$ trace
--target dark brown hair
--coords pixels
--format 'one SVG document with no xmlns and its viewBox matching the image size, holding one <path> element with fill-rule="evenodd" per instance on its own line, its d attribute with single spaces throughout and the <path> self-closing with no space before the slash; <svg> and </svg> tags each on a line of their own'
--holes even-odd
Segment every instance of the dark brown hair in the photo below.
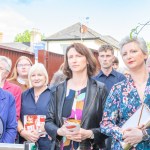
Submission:
<svg viewBox="0 0 150 150">
<path fill-rule="evenodd" d="M 119 61 L 117 57 L 115 55 L 114 58 L 113 63 L 119 64 Z"/>
<path fill-rule="evenodd" d="M 82 55 L 86 57 L 88 63 L 87 66 L 87 73 L 89 77 L 95 75 L 95 74 L 97 70 L 97 63 L 96 59 L 91 51 L 84 45 L 80 43 L 74 43 L 70 45 L 66 50 L 66 52 L 64 56 L 64 67 L 63 71 L 65 75 L 69 78 L 73 77 L 72 76 L 72 72 L 69 67 L 68 62 L 68 57 L 67 55 L 69 51 L 71 48 L 75 48 L 76 51 Z"/>
</svg>

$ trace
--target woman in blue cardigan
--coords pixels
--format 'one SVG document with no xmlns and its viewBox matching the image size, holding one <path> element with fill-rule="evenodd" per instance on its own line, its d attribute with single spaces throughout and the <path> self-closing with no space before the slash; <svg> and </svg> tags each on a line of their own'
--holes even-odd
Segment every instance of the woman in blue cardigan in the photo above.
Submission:
<svg viewBox="0 0 150 150">
<path fill-rule="evenodd" d="M 14 143 L 15 141 L 17 130 L 16 111 L 15 100 L 13 96 L 8 92 L 3 90 L 3 89 L 0 88 L 0 143 Z M 5 69 L 1 63 L 0 64 L 0 86 L 1 84 L 1 79 L 3 78 L 5 70 L 6 71 L 7 71 L 6 68 Z"/>
<path fill-rule="evenodd" d="M 1 119 L 0 128 L 0 143 L 14 143 L 15 141 L 17 130 L 16 112 L 15 102 L 14 98 L 9 92 L 5 91 L 0 88 L 0 121 Z"/>
</svg>

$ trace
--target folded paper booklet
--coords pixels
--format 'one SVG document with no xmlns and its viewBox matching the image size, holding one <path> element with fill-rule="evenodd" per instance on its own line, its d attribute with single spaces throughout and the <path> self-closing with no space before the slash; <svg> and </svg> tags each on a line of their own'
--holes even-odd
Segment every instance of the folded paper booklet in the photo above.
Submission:
<svg viewBox="0 0 150 150">
<path fill-rule="evenodd" d="M 46 133 L 44 129 L 45 120 L 46 116 L 44 115 L 25 115 L 24 118 L 24 128 L 27 130 L 31 131 L 35 130 L 38 131 L 39 135 L 42 137 L 43 137 L 47 134 Z"/>
<path fill-rule="evenodd" d="M 68 121 L 64 124 L 67 129 L 71 131 L 79 131 L 80 129 L 80 124 L 79 123 L 71 122 Z"/>
<path fill-rule="evenodd" d="M 131 128 L 138 127 L 138 125 L 143 125 L 144 123 L 145 127 L 146 128 L 150 127 L 150 111 L 149 107 L 145 104 L 141 106 L 140 107 L 127 121 L 126 121 L 122 127 L 123 131 L 124 130 L 128 128 Z M 132 147 L 130 145 L 123 142 L 121 142 L 121 144 L 124 150 L 128 150 Z"/>
</svg>

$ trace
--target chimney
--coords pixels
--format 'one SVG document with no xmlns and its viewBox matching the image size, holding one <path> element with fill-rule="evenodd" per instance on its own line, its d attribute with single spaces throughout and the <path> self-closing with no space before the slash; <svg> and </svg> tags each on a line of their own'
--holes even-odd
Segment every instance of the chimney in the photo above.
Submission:
<svg viewBox="0 0 150 150">
<path fill-rule="evenodd" d="M 41 42 L 41 34 L 38 30 L 38 29 L 33 28 L 33 30 L 31 32 L 31 40 L 30 38 L 31 41 L 29 42 L 33 43 L 37 43 Z"/>
<path fill-rule="evenodd" d="M 0 43 L 2 43 L 3 39 L 3 34 L 4 33 L 0 32 Z"/>
<path fill-rule="evenodd" d="M 83 25 L 81 25 L 80 32 L 82 33 L 86 33 L 88 30 L 87 26 Z"/>
</svg>

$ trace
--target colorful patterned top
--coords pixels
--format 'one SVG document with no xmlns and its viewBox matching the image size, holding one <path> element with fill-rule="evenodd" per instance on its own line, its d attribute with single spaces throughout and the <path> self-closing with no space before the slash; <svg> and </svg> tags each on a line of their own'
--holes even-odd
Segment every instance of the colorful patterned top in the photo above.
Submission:
<svg viewBox="0 0 150 150">
<path fill-rule="evenodd" d="M 119 83 L 114 85 L 111 90 L 109 95 L 106 101 L 105 109 L 104 110 L 103 119 L 101 123 L 101 132 L 109 136 L 113 136 L 113 140 L 112 147 L 113 150 L 122 150 L 122 148 L 119 141 L 122 141 L 122 137 L 121 128 L 122 126 L 132 115 L 138 109 L 142 103 L 138 94 L 137 90 L 131 77 L 130 75 L 127 79 Z M 145 96 L 144 102 L 150 109 L 150 76 L 149 78 L 146 86 L 145 93 L 144 97 Z M 150 142 L 148 141 L 142 141 L 136 146 L 136 150 L 150 150 Z M 148 134 L 150 134 L 150 127 L 148 130 Z"/>
<path fill-rule="evenodd" d="M 84 104 L 85 97 L 86 93 L 86 88 L 83 89 L 78 91 L 71 90 L 70 89 L 69 94 L 66 98 L 64 103 L 62 116 L 68 119 L 74 119 L 79 121 L 80 122 L 81 122 L 82 116 L 82 112 Z M 67 139 L 65 138 L 67 137 L 63 137 L 63 144 L 61 146 L 61 150 L 70 150 L 77 149 L 79 147 L 79 143 L 71 141 Z"/>
</svg>

